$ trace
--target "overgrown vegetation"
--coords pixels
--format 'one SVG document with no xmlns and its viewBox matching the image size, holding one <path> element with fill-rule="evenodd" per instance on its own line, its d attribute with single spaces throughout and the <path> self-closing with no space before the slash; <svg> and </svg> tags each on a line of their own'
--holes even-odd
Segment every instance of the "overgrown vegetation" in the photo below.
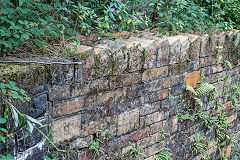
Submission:
<svg viewBox="0 0 240 160">
<path fill-rule="evenodd" d="M 86 38 L 84 36 L 90 37 L 89 40 L 95 40 L 102 37 L 109 38 L 115 38 L 112 33 L 124 31 L 131 31 L 135 32 L 147 29 L 155 29 L 160 35 L 165 34 L 178 34 L 181 32 L 191 32 L 211 30 L 227 30 L 233 28 L 240 28 L 239 24 L 240 20 L 240 0 L 170 0 L 101 0 L 97 1 L 93 0 L 83 0 L 79 1 L 73 0 L 37 0 L 33 1 L 29 0 L 0 0 L 0 50 L 1 56 L 16 54 L 16 53 L 37 50 L 40 52 L 44 51 L 48 53 L 54 53 L 53 45 L 59 44 L 60 46 L 64 46 L 65 42 L 70 41 L 74 39 L 78 41 Z"/>
<path fill-rule="evenodd" d="M 226 159 L 226 148 L 229 146 L 236 146 L 236 151 L 232 153 L 237 157 L 239 156 L 238 149 L 238 145 L 239 141 L 235 139 L 234 133 L 231 133 L 229 129 L 232 125 L 231 121 L 229 121 L 229 116 L 227 112 L 226 105 L 226 100 L 229 99 L 228 102 L 230 101 L 230 110 L 233 110 L 239 107 L 240 93 L 239 95 L 240 89 L 239 84 L 233 83 L 231 80 L 230 71 L 232 70 L 232 66 L 229 61 L 225 60 L 223 63 L 225 67 L 228 71 L 226 71 L 226 75 L 222 78 L 218 78 L 218 82 L 223 82 L 223 88 L 219 96 L 217 89 L 214 85 L 202 82 L 200 84 L 195 90 L 191 86 L 187 86 L 186 90 L 190 92 L 191 102 L 186 108 L 185 110 L 178 114 L 180 121 L 190 120 L 196 123 L 196 128 L 199 122 L 203 122 L 205 129 L 202 133 L 197 133 L 195 136 L 195 140 L 191 148 L 193 156 L 200 155 L 204 159 L 211 159 L 210 155 L 214 153 L 208 153 L 209 149 L 216 147 L 215 151 L 220 159 Z M 211 106 L 213 106 L 214 111 L 210 111 Z"/>
</svg>

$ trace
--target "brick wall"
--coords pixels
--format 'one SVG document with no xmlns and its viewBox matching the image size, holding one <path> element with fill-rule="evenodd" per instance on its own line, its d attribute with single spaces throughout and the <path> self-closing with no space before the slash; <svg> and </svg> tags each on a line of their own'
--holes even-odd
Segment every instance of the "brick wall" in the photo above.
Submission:
<svg viewBox="0 0 240 160">
<path fill-rule="evenodd" d="M 240 49 L 236 47 L 240 45 L 240 31 L 228 32 L 228 33 L 196 35 L 182 35 L 170 37 L 159 38 L 146 34 L 125 39 L 119 39 L 115 41 L 103 41 L 93 47 L 81 46 L 79 51 L 75 51 L 74 55 L 76 61 L 82 61 L 83 65 L 74 65 L 47 67 L 47 77 L 35 86 L 25 87 L 33 98 L 32 105 L 32 113 L 36 113 L 35 117 L 40 117 L 44 114 L 47 118 L 52 132 L 53 141 L 59 144 L 68 143 L 75 152 L 75 159 L 104 159 L 102 155 L 98 156 L 91 152 L 88 148 L 95 138 L 105 135 L 104 141 L 101 145 L 105 152 L 111 155 L 112 159 L 120 159 L 120 157 L 127 159 L 134 158 L 130 156 L 131 147 L 129 145 L 129 141 L 134 142 L 136 146 L 144 149 L 145 157 L 140 159 L 154 160 L 153 155 L 165 148 L 169 148 L 173 154 L 173 159 L 197 159 L 200 157 L 192 155 L 191 148 L 194 142 L 194 138 L 199 132 L 203 132 L 204 128 L 201 121 L 199 123 L 200 127 L 196 127 L 196 123 L 187 120 L 180 122 L 177 114 L 184 110 L 188 102 L 189 98 L 185 89 L 187 84 L 196 88 L 201 77 L 201 72 L 205 76 L 204 81 L 216 85 L 219 91 L 221 92 L 222 83 L 217 81 L 218 75 L 222 76 L 227 74 L 226 68 L 223 64 L 224 60 L 228 60 L 235 66 L 231 72 L 232 82 L 240 82 L 240 68 L 239 64 L 240 58 Z M 232 124 L 231 131 L 239 135 L 239 120 L 237 114 L 238 109 L 232 110 L 228 107 L 231 99 L 227 98 L 223 100 L 229 113 L 229 120 Z M 159 143 L 159 139 L 163 136 L 160 132 L 163 130 L 169 134 L 164 137 L 165 144 Z M 214 156 L 215 144 L 213 144 L 208 154 Z M 220 51 L 220 55 L 216 56 L 217 51 L 216 46 L 224 46 Z M 213 110 L 213 106 L 209 106 L 208 110 Z M 31 79 L 24 82 L 26 86 Z M 44 77 L 40 71 L 39 77 Z M 83 55 L 79 54 L 80 52 L 88 54 Z M 178 101 L 181 97 L 183 102 Z"/>
</svg>

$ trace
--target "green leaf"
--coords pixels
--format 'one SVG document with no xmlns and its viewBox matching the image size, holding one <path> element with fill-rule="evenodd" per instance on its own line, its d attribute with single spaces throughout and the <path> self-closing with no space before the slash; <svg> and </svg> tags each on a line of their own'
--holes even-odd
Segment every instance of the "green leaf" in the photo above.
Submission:
<svg viewBox="0 0 240 160">
<path fill-rule="evenodd" d="M 2 89 L 1 87 L 2 92 L 5 94 L 6 94 L 6 89 Z"/>
<path fill-rule="evenodd" d="M 30 38 L 28 34 L 25 33 L 20 37 L 26 40 L 28 40 Z"/>
<path fill-rule="evenodd" d="M 20 20 L 17 21 L 21 24 L 25 24 L 24 21 Z"/>
<path fill-rule="evenodd" d="M 10 154 L 7 155 L 7 160 L 14 160 L 14 157 Z"/>
<path fill-rule="evenodd" d="M 12 96 L 14 99 L 18 99 L 18 98 L 22 100 L 23 102 L 23 97 L 22 97 L 15 91 L 10 91 L 12 92 Z"/>
<path fill-rule="evenodd" d="M 41 122 L 36 119 L 32 118 L 31 116 L 25 115 L 27 119 L 36 124 L 40 124 L 38 125 L 42 126 Z"/>
<path fill-rule="evenodd" d="M 0 128 L 1 131 L 7 134 L 9 132 L 4 128 Z"/>
<path fill-rule="evenodd" d="M 20 120 L 20 127 L 19 125 L 18 130 L 22 129 L 24 127 L 25 123 L 25 118 L 19 114 L 18 113 L 18 117 Z"/>
<path fill-rule="evenodd" d="M 9 81 L 9 84 L 13 87 L 17 86 L 16 85 L 16 83 L 12 81 Z"/>
<path fill-rule="evenodd" d="M 12 116 L 14 120 L 15 127 L 18 127 L 19 122 L 18 115 L 17 111 L 13 108 L 12 109 Z"/>
<path fill-rule="evenodd" d="M 14 36 L 15 38 L 19 38 L 21 37 L 17 34 L 15 34 Z"/>
<path fill-rule="evenodd" d="M 20 93 L 26 97 L 27 96 L 25 92 L 25 90 L 21 89 L 20 88 Z"/>
<path fill-rule="evenodd" d="M 8 107 L 5 107 L 4 116 L 5 119 L 8 119 Z"/>
<path fill-rule="evenodd" d="M 0 118 L 0 124 L 5 124 L 7 122 L 5 118 Z"/>
<path fill-rule="evenodd" d="M 51 158 L 44 156 L 43 158 L 46 160 L 51 160 Z"/>
<path fill-rule="evenodd" d="M 4 144 L 6 141 L 4 137 L 0 135 L 0 139 Z"/>
<path fill-rule="evenodd" d="M 34 126 L 33 125 L 31 122 L 27 121 L 28 126 L 30 134 L 31 133 L 32 134 Z"/>
<path fill-rule="evenodd" d="M 21 7 L 24 1 L 23 0 L 19 0 L 19 6 Z"/>
</svg>

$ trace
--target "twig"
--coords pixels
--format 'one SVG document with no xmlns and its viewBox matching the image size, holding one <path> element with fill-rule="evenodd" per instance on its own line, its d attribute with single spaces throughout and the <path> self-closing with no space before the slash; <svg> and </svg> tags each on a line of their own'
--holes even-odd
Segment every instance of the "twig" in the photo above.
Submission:
<svg viewBox="0 0 240 160">
<path fill-rule="evenodd" d="M 81 62 L 46 62 L 32 61 L 0 61 L 0 63 L 19 63 L 28 64 L 33 63 L 40 64 L 55 65 L 53 64 L 64 65 L 71 65 L 78 64 L 78 65 L 83 63 Z"/>
</svg>

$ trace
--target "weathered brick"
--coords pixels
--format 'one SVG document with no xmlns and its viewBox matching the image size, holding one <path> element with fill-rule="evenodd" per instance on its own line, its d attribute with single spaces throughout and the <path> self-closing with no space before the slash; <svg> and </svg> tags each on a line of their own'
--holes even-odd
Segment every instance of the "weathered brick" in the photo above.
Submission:
<svg viewBox="0 0 240 160">
<path fill-rule="evenodd" d="M 109 83 L 107 79 L 99 79 L 92 81 L 92 82 L 89 87 L 90 88 L 90 92 L 92 93 L 101 92 L 109 89 Z"/>
<path fill-rule="evenodd" d="M 118 149 L 128 146 L 130 138 L 130 135 L 128 134 L 126 135 L 121 136 L 117 138 L 115 138 L 113 139 L 108 142 L 107 143 L 108 151 L 112 152 L 116 152 Z"/>
<path fill-rule="evenodd" d="M 88 123 L 92 121 L 97 121 L 103 119 L 105 117 L 110 117 L 114 115 L 115 115 L 114 107 L 108 106 L 109 105 L 104 105 L 102 106 L 98 106 L 87 109 L 81 112 L 82 114 L 82 119 L 81 123 L 84 124 Z"/>
<path fill-rule="evenodd" d="M 153 80 L 155 81 L 150 82 L 149 86 L 149 90 L 150 92 L 159 90 L 172 87 L 173 86 L 178 85 L 184 83 L 185 83 L 185 81 L 186 75 L 184 74 L 182 75 L 169 77 L 158 80 Z"/>
<path fill-rule="evenodd" d="M 133 132 L 130 137 L 130 141 L 137 141 L 146 137 L 150 134 L 150 128 L 149 127 L 145 127 L 147 128 L 139 129 L 138 130 Z"/>
<path fill-rule="evenodd" d="M 180 39 L 176 37 L 168 37 L 167 39 L 169 43 L 170 50 L 169 57 L 169 63 L 170 61 L 169 65 L 170 64 L 178 63 L 178 59 L 179 59 L 181 53 L 181 49 L 179 48 L 181 48 Z"/>
<path fill-rule="evenodd" d="M 118 135 L 121 135 L 129 132 L 134 130 L 138 128 L 139 124 L 139 109 L 134 109 L 134 110 L 127 112 L 124 113 L 119 115 L 118 120 Z"/>
<path fill-rule="evenodd" d="M 207 75 L 204 79 L 204 82 L 208 83 L 212 83 L 210 84 L 217 82 L 218 78 L 217 80 L 218 74 L 213 74 L 208 76 Z"/>
<path fill-rule="evenodd" d="M 81 110 L 85 109 L 85 97 L 80 97 L 82 98 L 78 98 L 64 102 L 59 103 L 53 106 L 53 117 L 69 114 L 81 111 Z"/>
<path fill-rule="evenodd" d="M 49 94 L 48 96 L 50 101 L 55 101 L 59 100 L 68 99 L 70 96 L 70 86 L 58 86 L 60 87 L 56 87 L 49 89 Z"/>
<path fill-rule="evenodd" d="M 79 83 L 74 83 L 71 85 L 72 89 L 72 97 L 78 97 L 80 96 L 93 94 L 104 91 L 109 89 L 109 87 L 108 80 L 104 79 L 97 79 L 99 80 L 94 80 L 91 82 L 83 84 Z"/>
<path fill-rule="evenodd" d="M 234 68 L 230 71 L 230 73 L 232 76 L 237 75 L 239 75 L 240 73 L 240 59 L 239 61 L 239 66 Z"/>
<path fill-rule="evenodd" d="M 138 127 L 143 128 L 145 127 L 145 117 L 140 117 L 140 126 Z"/>
<path fill-rule="evenodd" d="M 187 57 L 188 58 L 189 58 L 188 55 L 189 57 L 188 53 L 190 52 L 188 52 L 190 45 L 189 37 L 181 35 L 177 35 L 176 37 L 180 40 L 180 54 L 178 58 L 179 59 L 185 61 Z M 178 61 L 177 63 L 179 63 Z"/>
<path fill-rule="evenodd" d="M 69 140 L 75 137 L 77 137 L 81 135 L 81 115 L 77 115 L 69 117 L 61 118 L 63 119 L 53 121 L 51 125 L 52 135 L 53 141 L 56 143 L 63 142 L 65 140 Z"/>
<path fill-rule="evenodd" d="M 195 142 L 195 137 L 196 139 L 197 134 L 193 134 L 195 135 L 192 135 L 186 139 L 185 144 L 185 145 L 189 145 Z"/>
<path fill-rule="evenodd" d="M 209 55 L 210 49 L 210 39 L 208 34 L 204 34 L 204 35 L 200 37 L 201 42 L 200 53 L 200 57 L 204 57 L 208 55 Z"/>
<path fill-rule="evenodd" d="M 197 88 L 199 84 L 199 82 L 201 78 L 201 71 L 194 71 L 196 72 L 188 73 L 187 78 L 186 86 L 190 86 L 194 88 Z"/>
<path fill-rule="evenodd" d="M 224 32 L 222 32 L 218 34 L 217 37 L 217 46 L 222 46 L 223 47 L 225 43 L 226 35 L 226 33 Z M 224 49 L 220 49 L 220 52 L 224 51 L 222 50 Z"/>
<path fill-rule="evenodd" d="M 122 89 L 122 88 L 118 89 L 117 89 L 101 93 L 97 94 L 97 98 L 95 102 L 95 105 L 104 105 L 113 103 L 119 101 L 126 96 L 127 92 L 127 89 L 125 88 Z"/>
<path fill-rule="evenodd" d="M 111 89 L 116 88 L 122 87 L 124 86 L 128 86 L 140 83 L 141 81 L 141 74 L 137 72 L 133 72 L 135 73 L 123 74 L 112 77 L 111 78 L 109 81 L 110 81 L 110 87 Z"/>
<path fill-rule="evenodd" d="M 116 123 L 117 117 L 115 116 L 111 116 L 113 117 L 108 117 L 101 119 L 103 120 L 96 121 L 92 121 L 86 124 L 83 124 L 82 127 L 82 131 L 81 136 L 85 137 L 89 135 L 95 134 L 96 133 L 100 130 L 103 130 L 111 126 L 116 125 Z M 106 125 L 103 125 L 104 124 Z"/>
<path fill-rule="evenodd" d="M 158 41 L 157 40 L 156 46 L 158 47 L 157 56 L 157 67 L 165 66 L 168 65 L 169 52 L 169 44 L 167 40 L 166 39 L 162 39 Z"/>
<path fill-rule="evenodd" d="M 155 144 L 154 144 L 151 146 L 145 149 L 145 155 L 147 156 L 151 156 L 159 152 L 163 149 L 164 149 L 165 146 L 161 145 L 163 144 L 157 143 Z"/>
<path fill-rule="evenodd" d="M 163 122 L 158 122 L 156 123 L 155 123 L 151 125 L 150 126 L 151 134 L 154 134 L 158 132 L 163 130 Z"/>
<path fill-rule="evenodd" d="M 93 141 L 93 137 L 91 134 L 90 136 L 82 138 L 79 138 L 77 139 L 72 142 L 71 147 L 74 149 L 80 149 L 89 147 Z"/>
<path fill-rule="evenodd" d="M 164 119 L 164 112 L 156 112 L 151 114 L 150 114 L 146 116 L 146 120 L 145 121 L 146 125 L 150 125 L 154 123 L 158 122 Z"/>
<path fill-rule="evenodd" d="M 186 61 L 188 60 L 184 61 L 186 60 L 179 62 L 180 63 L 173 64 L 169 64 L 168 67 L 169 67 L 168 70 L 169 76 L 178 75 L 180 75 L 186 72 L 189 72 L 194 71 L 199 69 L 199 62 L 197 61 Z"/>
<path fill-rule="evenodd" d="M 166 133 L 170 134 L 173 133 L 173 123 L 172 125 L 173 121 L 168 119 L 166 120 L 164 120 L 163 123 L 163 129 Z"/>
<path fill-rule="evenodd" d="M 230 32 L 226 32 L 226 36 L 227 40 L 233 40 L 234 36 L 234 32 L 232 31 L 228 31 Z"/>
<path fill-rule="evenodd" d="M 215 73 L 222 72 L 224 69 L 222 65 L 220 64 L 218 65 L 213 65 L 212 68 L 212 72 Z"/>
<path fill-rule="evenodd" d="M 160 102 L 156 102 L 151 104 L 145 103 L 140 107 L 140 116 L 142 116 L 155 112 L 160 109 L 161 105 L 161 103 Z"/>
<path fill-rule="evenodd" d="M 144 98 L 145 98 L 145 102 L 152 103 L 160 101 L 164 99 L 166 98 L 164 98 L 166 93 L 165 91 L 168 89 L 163 89 L 165 90 L 160 90 L 148 93 Z M 163 99 L 161 99 L 162 97 Z"/>
<path fill-rule="evenodd" d="M 217 43 L 218 37 L 219 39 L 218 35 L 211 35 L 210 38 L 210 54 L 212 55 L 216 53 L 216 49 Z"/>
<path fill-rule="evenodd" d="M 200 40 L 199 36 L 190 34 L 188 35 L 187 35 L 189 39 L 190 43 L 190 45 L 188 51 L 189 56 L 188 58 L 192 60 L 197 61 L 199 60 L 200 48 Z"/>
<path fill-rule="evenodd" d="M 92 53 L 94 51 L 86 51 L 90 53 L 89 54 L 85 61 L 83 62 L 82 66 L 76 69 L 76 75 L 77 73 L 76 78 L 77 76 L 76 80 L 80 82 L 83 82 L 88 81 L 94 79 L 96 75 L 95 74 L 95 67 L 96 63 L 95 65 L 96 60 Z"/>
<path fill-rule="evenodd" d="M 111 64 L 112 70 L 112 75 L 117 75 L 122 74 L 127 72 L 128 68 L 128 55 L 129 53 L 127 52 L 126 45 L 121 43 L 117 43 L 116 47 L 117 46 L 118 46 L 115 50 L 111 56 L 112 56 L 112 66 Z M 113 46 L 109 47 L 112 48 L 112 47 Z"/>
<path fill-rule="evenodd" d="M 124 40 L 124 41 L 127 45 L 127 49 L 129 49 L 128 53 L 129 61 L 129 70 L 130 72 L 142 70 L 140 69 L 144 66 L 145 69 L 150 68 L 152 68 L 156 66 L 156 48 L 154 44 L 156 40 L 152 40 L 144 38 L 131 37 L 127 40 Z M 144 57 L 145 61 L 145 63 L 143 60 Z M 142 63 L 144 62 L 144 64 Z"/>
<path fill-rule="evenodd" d="M 72 97 L 77 97 L 85 95 L 89 93 L 90 91 L 90 85 L 88 84 L 83 84 L 75 83 L 71 85 L 72 91 Z"/>
<path fill-rule="evenodd" d="M 200 58 L 200 67 L 210 66 L 210 65 L 214 64 L 213 61 L 214 61 L 213 57 L 203 57 L 205 58 Z"/>
<path fill-rule="evenodd" d="M 158 133 L 151 135 L 150 135 L 147 137 L 138 141 L 137 144 L 137 146 L 142 146 L 140 147 L 145 148 L 154 144 L 158 142 L 158 141 L 162 136 L 159 131 Z"/>
<path fill-rule="evenodd" d="M 144 71 L 142 77 L 142 81 L 147 81 L 163 77 L 166 77 L 168 74 L 168 67 L 160 67 L 162 68 L 157 68 L 146 70 Z"/>
<path fill-rule="evenodd" d="M 180 85 L 174 86 L 169 89 L 169 93 L 174 96 L 180 95 L 181 94 L 185 91 L 186 87 L 185 84 Z"/>
<path fill-rule="evenodd" d="M 180 97 L 176 96 L 175 97 L 168 99 L 163 100 L 162 103 L 161 107 L 166 113 L 167 109 L 169 111 L 170 108 L 173 107 L 177 106 L 179 102 L 179 98 Z"/>
<path fill-rule="evenodd" d="M 102 76 L 116 75 L 120 73 L 124 73 L 127 68 L 128 57 L 126 52 L 126 48 L 125 44 L 119 43 L 117 41 L 103 40 L 101 44 L 97 45 L 94 50 L 95 50 L 95 54 L 96 53 L 94 57 L 95 63 L 94 70 L 95 68 L 95 78 L 104 77 Z"/>
</svg>

